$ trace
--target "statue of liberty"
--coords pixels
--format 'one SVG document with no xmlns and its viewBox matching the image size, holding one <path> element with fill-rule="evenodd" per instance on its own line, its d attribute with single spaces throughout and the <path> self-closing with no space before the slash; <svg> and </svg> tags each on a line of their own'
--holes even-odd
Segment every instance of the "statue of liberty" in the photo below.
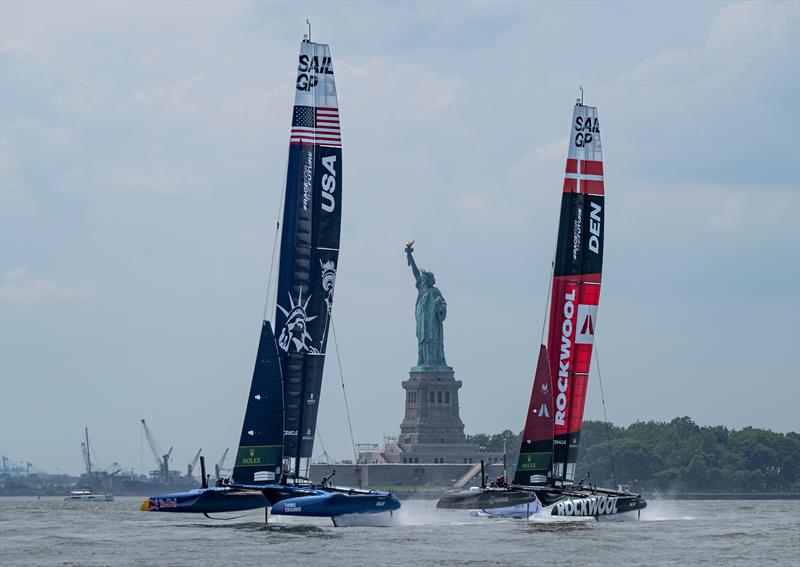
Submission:
<svg viewBox="0 0 800 567">
<path fill-rule="evenodd" d="M 412 255 L 414 241 L 408 241 L 405 248 L 408 263 L 415 278 L 418 292 L 416 303 L 416 332 L 418 343 L 418 360 L 417 367 L 446 367 L 443 342 L 443 322 L 446 317 L 447 308 L 445 300 L 441 292 L 435 285 L 435 278 L 433 273 L 418 268 Z"/>
</svg>

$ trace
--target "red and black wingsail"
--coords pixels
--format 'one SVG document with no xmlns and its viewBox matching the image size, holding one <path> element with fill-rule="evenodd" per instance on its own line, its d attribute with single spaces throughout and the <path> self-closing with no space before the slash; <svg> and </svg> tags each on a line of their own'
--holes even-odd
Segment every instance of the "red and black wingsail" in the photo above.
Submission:
<svg viewBox="0 0 800 567">
<path fill-rule="evenodd" d="M 541 344 L 539 353 L 530 402 L 520 448 L 518 463 L 513 481 L 514 485 L 544 485 L 550 481 L 553 456 L 553 403 L 551 374 L 546 347 Z"/>
<path fill-rule="evenodd" d="M 570 143 L 565 173 L 550 303 L 547 348 L 552 376 L 554 437 L 553 474 L 555 478 L 573 480 L 582 424 L 601 284 L 605 208 L 602 153 L 597 108 L 580 104 L 575 105 L 570 134 Z"/>
</svg>

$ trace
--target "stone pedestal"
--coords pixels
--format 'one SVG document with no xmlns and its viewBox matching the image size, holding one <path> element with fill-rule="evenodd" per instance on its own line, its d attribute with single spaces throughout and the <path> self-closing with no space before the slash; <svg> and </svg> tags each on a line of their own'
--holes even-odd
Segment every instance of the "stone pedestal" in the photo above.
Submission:
<svg viewBox="0 0 800 567">
<path fill-rule="evenodd" d="M 413 367 L 409 374 L 409 379 L 401 383 L 406 392 L 405 415 L 400 427 L 401 431 L 397 444 L 399 451 L 395 454 L 385 454 L 388 461 L 404 464 L 421 463 L 446 464 L 460 464 L 479 463 L 481 458 L 489 457 L 488 461 L 496 460 L 496 455 L 480 454 L 478 446 L 465 442 L 464 425 L 459 416 L 458 392 L 462 385 L 461 381 L 455 379 L 453 368 L 447 366 L 433 367 Z"/>
</svg>

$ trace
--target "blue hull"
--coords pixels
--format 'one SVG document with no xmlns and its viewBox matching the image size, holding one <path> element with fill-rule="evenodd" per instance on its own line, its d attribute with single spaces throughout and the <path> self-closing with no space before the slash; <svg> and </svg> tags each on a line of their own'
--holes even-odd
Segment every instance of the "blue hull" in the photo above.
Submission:
<svg viewBox="0 0 800 567">
<path fill-rule="evenodd" d="M 151 511 L 181 513 L 209 513 L 232 512 L 271 507 L 272 514 L 283 515 L 319 517 L 332 517 L 354 514 L 369 514 L 393 511 L 400 508 L 400 501 L 389 492 L 287 485 L 229 485 L 220 487 L 201 488 L 181 493 L 173 493 L 145 499 L 141 507 L 141 511 Z"/>
<path fill-rule="evenodd" d="M 167 494 L 148 498 L 142 503 L 141 511 L 151 511 L 181 513 L 212 513 L 242 511 L 252 509 L 263 508 L 271 504 L 261 491 L 251 490 L 238 490 L 225 487 L 198 488 L 188 492 Z"/>
<path fill-rule="evenodd" d="M 346 515 L 371 514 L 394 511 L 400 508 L 400 502 L 392 493 L 376 491 L 351 493 L 319 491 L 318 495 L 291 498 L 283 500 L 272 506 L 272 514 L 277 515 L 316 517 L 334 517 Z"/>
</svg>

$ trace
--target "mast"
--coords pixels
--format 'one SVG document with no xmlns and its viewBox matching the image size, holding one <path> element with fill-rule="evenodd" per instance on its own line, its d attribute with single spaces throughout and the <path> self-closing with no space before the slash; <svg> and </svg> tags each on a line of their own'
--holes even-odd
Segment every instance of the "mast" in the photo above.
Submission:
<svg viewBox="0 0 800 567">
<path fill-rule="evenodd" d="M 601 284 L 605 209 L 602 153 L 597 108 L 583 105 L 581 97 L 574 107 L 569 148 L 565 171 L 556 253 L 550 299 L 549 322 L 547 342 L 554 400 L 553 475 L 565 481 L 573 481 L 579 444 Z"/>
<path fill-rule="evenodd" d="M 90 448 L 88 434 L 88 427 L 85 427 L 85 435 L 86 455 L 86 459 L 87 473 L 90 483 L 92 479 L 91 461 Z"/>
<path fill-rule="evenodd" d="M 339 255 L 342 191 L 342 157 L 337 95 L 329 46 L 311 42 L 309 33 L 301 42 L 297 69 L 281 230 L 274 327 L 268 321 L 264 322 L 256 367 L 234 474 L 235 480 L 248 477 L 249 452 L 253 447 L 247 433 L 269 429 L 270 446 L 280 437 L 280 461 L 285 457 L 293 461 L 295 478 L 301 472 L 301 459 L 309 459 L 312 455 L 322 377 Z M 272 407 L 269 416 L 280 414 L 280 420 L 267 426 L 256 419 L 266 419 L 266 398 L 253 401 L 260 391 L 255 384 L 258 379 L 263 388 L 274 388 L 276 379 L 280 382 L 282 408 Z M 278 454 L 269 450 L 267 476 L 286 474 L 274 461 Z M 258 429 L 247 424 L 259 424 Z"/>
<path fill-rule="evenodd" d="M 319 398 L 338 262 L 342 188 L 341 138 L 336 90 L 329 45 L 304 40 L 301 45 L 298 66 L 290 143 L 289 164 L 286 188 L 275 325 L 284 377 L 284 398 L 286 411 L 285 436 L 286 454 L 294 459 L 295 476 L 301 472 L 301 459 L 311 457 L 315 433 Z"/>
<path fill-rule="evenodd" d="M 311 456 L 316 425 L 317 412 L 338 261 L 342 188 L 341 141 L 336 90 L 329 45 L 312 43 L 310 24 L 307 20 L 308 32 L 301 43 L 297 69 L 281 230 L 274 325 L 264 320 L 239 449 L 234 468 L 234 481 L 239 482 L 279 481 L 288 471 L 283 470 L 283 457 L 293 460 L 295 479 L 300 472 L 300 460 Z"/>
</svg>

